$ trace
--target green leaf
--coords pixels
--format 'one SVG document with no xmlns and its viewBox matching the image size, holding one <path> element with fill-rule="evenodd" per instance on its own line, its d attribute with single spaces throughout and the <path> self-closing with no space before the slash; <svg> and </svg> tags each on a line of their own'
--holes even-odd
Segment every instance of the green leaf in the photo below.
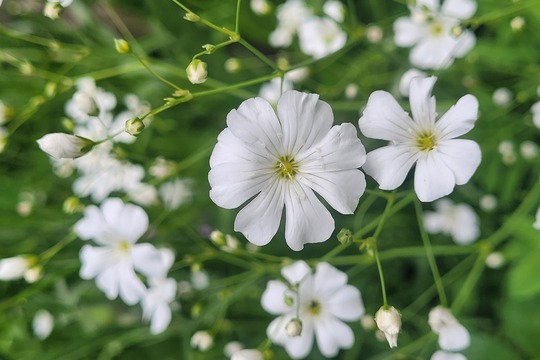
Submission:
<svg viewBox="0 0 540 360">
<path fill-rule="evenodd" d="M 507 278 L 507 290 L 510 297 L 518 299 L 529 299 L 540 294 L 540 276 L 537 275 L 540 273 L 540 249 L 537 248 L 530 252 L 512 267 L 509 271 Z"/>
</svg>

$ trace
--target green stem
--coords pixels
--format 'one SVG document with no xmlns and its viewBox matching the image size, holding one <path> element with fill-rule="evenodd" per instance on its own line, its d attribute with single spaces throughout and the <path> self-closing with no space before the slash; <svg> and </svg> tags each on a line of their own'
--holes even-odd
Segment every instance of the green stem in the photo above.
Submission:
<svg viewBox="0 0 540 360">
<path fill-rule="evenodd" d="M 154 71 L 146 62 L 145 60 L 144 60 L 135 53 L 131 52 L 132 56 L 141 63 L 146 70 L 155 77 L 159 80 L 172 87 L 177 90 L 183 90 L 183 89 L 171 82 L 165 79 Z"/>
<path fill-rule="evenodd" d="M 446 296 L 438 268 L 436 262 L 431 244 L 427 233 L 424 228 L 423 221 L 423 217 L 422 208 L 419 200 L 416 200 L 414 204 L 415 204 L 416 215 L 419 229 L 428 260 L 429 265 L 435 282 L 440 300 L 442 306 L 447 307 L 447 300 Z"/>
<path fill-rule="evenodd" d="M 454 315 L 457 315 L 462 309 L 467 299 L 471 294 L 485 267 L 485 259 L 487 255 L 483 252 L 480 252 L 476 260 L 465 281 L 455 299 L 452 305 L 452 311 Z"/>
<path fill-rule="evenodd" d="M 388 308 L 387 297 L 386 295 L 385 282 L 382 267 L 377 248 L 377 246 L 375 246 L 374 253 L 375 260 L 376 262 L 380 280 L 382 293 L 383 300 L 383 304 L 384 308 Z"/>
<path fill-rule="evenodd" d="M 77 238 L 75 233 L 74 232 L 70 232 L 69 234 L 50 248 L 46 250 L 46 251 L 39 255 L 39 262 L 41 266 L 43 266 L 53 257 L 66 246 L 76 239 Z"/>
<path fill-rule="evenodd" d="M 244 39 L 240 37 L 239 42 L 241 44 L 252 53 L 262 61 L 272 68 L 273 69 L 278 72 L 282 72 L 282 71 L 276 64 L 260 51 Z"/>
<path fill-rule="evenodd" d="M 385 309 L 388 305 L 386 293 L 384 276 L 381 261 L 379 256 L 378 247 L 379 236 L 385 222 L 388 217 L 394 203 L 394 199 L 391 195 L 388 199 L 385 209 L 381 217 L 378 225 L 373 236 L 375 240 L 373 252 L 374 252 L 374 257 L 376 262 L 380 280 L 383 300 L 383 305 Z"/>
<path fill-rule="evenodd" d="M 235 32 L 239 34 L 239 28 L 240 16 L 241 0 L 237 0 L 236 14 L 235 25 Z"/>
</svg>

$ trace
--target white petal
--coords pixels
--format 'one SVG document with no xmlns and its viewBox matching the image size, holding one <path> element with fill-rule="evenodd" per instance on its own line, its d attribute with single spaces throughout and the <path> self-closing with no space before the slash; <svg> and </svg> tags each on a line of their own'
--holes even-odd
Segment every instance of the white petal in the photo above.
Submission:
<svg viewBox="0 0 540 360">
<path fill-rule="evenodd" d="M 472 17 L 476 11 L 477 7 L 476 1 L 472 0 L 445 0 L 441 9 L 441 13 L 447 16 L 462 20 L 468 19 Z"/>
<path fill-rule="evenodd" d="M 318 295 L 326 298 L 330 298 L 339 289 L 347 284 L 348 277 L 345 273 L 337 269 L 331 265 L 325 262 L 317 263 L 316 269 L 314 275 L 314 293 Z"/>
<path fill-rule="evenodd" d="M 465 56 L 474 46 L 476 42 L 476 38 L 473 32 L 468 30 L 464 30 L 461 35 L 457 38 L 454 46 L 452 50 L 453 56 L 457 58 L 461 58 Z"/>
<path fill-rule="evenodd" d="M 155 335 L 160 333 L 164 331 L 170 323 L 172 316 L 169 306 L 165 304 L 160 304 L 162 305 L 158 306 L 153 314 L 151 321 L 151 325 L 150 329 L 151 333 Z"/>
<path fill-rule="evenodd" d="M 455 224 L 452 228 L 452 236 L 455 242 L 461 245 L 466 245 L 471 243 L 477 239 L 480 235 L 479 222 L 478 216 L 470 205 L 466 204 L 458 204 L 455 209 Z"/>
<path fill-rule="evenodd" d="M 462 185 L 468 182 L 478 167 L 481 161 L 481 151 L 479 145 L 475 142 L 471 140 L 459 139 L 454 139 L 440 142 L 435 151 L 431 151 L 437 154 L 437 160 L 442 161 L 453 174 L 457 185 Z"/>
<path fill-rule="evenodd" d="M 140 207 L 132 204 L 124 204 L 122 200 L 117 198 L 110 198 L 103 202 L 102 206 L 101 206 L 104 217 L 112 229 L 113 229 L 126 240 L 133 244 L 144 234 L 148 227 L 148 217 L 144 210 Z"/>
<path fill-rule="evenodd" d="M 81 263 L 80 276 L 84 279 L 91 279 L 95 277 L 107 268 L 114 264 L 114 259 L 112 251 L 108 248 L 104 247 L 95 247 L 88 245 L 84 245 L 80 251 L 79 256 Z"/>
<path fill-rule="evenodd" d="M 273 237 L 277 232 L 281 218 L 284 202 L 283 185 L 280 180 L 274 179 L 272 183 L 268 184 L 265 189 L 238 213 L 234 225 L 234 230 L 242 232 L 247 239 L 254 244 L 259 246 L 266 245 Z"/>
<path fill-rule="evenodd" d="M 94 205 L 90 205 L 84 209 L 84 217 L 75 224 L 74 230 L 78 237 L 84 240 L 94 239 L 102 244 L 105 244 L 99 240 L 103 240 L 103 232 L 108 230 L 108 225 L 102 214 L 102 213 L 98 207 Z"/>
<path fill-rule="evenodd" d="M 330 313 L 342 320 L 349 321 L 354 321 L 359 319 L 364 314 L 365 310 L 361 297 L 360 291 L 355 287 L 350 285 L 346 285 L 337 290 L 326 305 Z"/>
<path fill-rule="evenodd" d="M 354 335 L 349 326 L 331 316 L 322 318 L 318 318 L 315 324 L 315 333 L 319 349 L 323 355 L 329 358 L 336 356 L 340 348 L 346 349 L 351 348 L 354 343 Z"/>
<path fill-rule="evenodd" d="M 277 110 L 283 133 L 283 147 L 287 154 L 294 156 L 303 149 L 310 149 L 313 145 L 318 143 L 331 129 L 333 121 L 333 114 L 331 108 L 326 102 L 319 100 L 319 95 L 315 94 L 309 94 L 291 90 L 284 93 L 278 102 Z"/>
<path fill-rule="evenodd" d="M 364 171 L 378 182 L 381 189 L 387 190 L 391 190 L 395 189 L 401 185 L 405 179 L 412 166 L 418 159 L 418 153 L 412 150 L 409 145 L 390 145 L 375 150 L 367 154 L 367 160 L 363 167 Z"/>
<path fill-rule="evenodd" d="M 451 193 L 455 187 L 456 181 L 454 174 L 452 172 L 441 159 L 439 155 L 436 151 L 430 151 L 429 153 L 425 154 L 418 160 L 415 172 L 414 185 L 415 191 L 420 201 L 425 202 L 430 202 L 438 199 Z"/>
<path fill-rule="evenodd" d="M 245 101 L 235 110 L 230 111 L 227 116 L 227 124 L 229 129 L 236 137 L 249 146 L 252 150 L 256 149 L 263 154 L 269 152 L 277 156 L 281 154 L 283 149 L 280 138 L 283 130 L 270 103 L 262 98 L 252 98 Z"/>
<path fill-rule="evenodd" d="M 409 56 L 411 64 L 422 69 L 428 69 L 439 70 L 447 68 L 453 63 L 453 59 L 452 52 L 457 41 L 449 35 L 436 38 L 427 38 L 418 43 L 410 52 Z"/>
<path fill-rule="evenodd" d="M 119 273 L 118 266 L 111 266 L 104 269 L 97 275 L 96 280 L 96 286 L 102 291 L 103 291 L 108 299 L 112 300 L 117 298 L 119 293 Z"/>
<path fill-rule="evenodd" d="M 414 21 L 408 17 L 400 17 L 395 21 L 393 26 L 394 30 L 394 41 L 397 46 L 404 47 L 410 47 L 417 43 L 421 39 L 425 37 L 429 29 L 428 29 L 427 25 L 418 23 Z"/>
<path fill-rule="evenodd" d="M 285 303 L 285 298 L 291 295 L 289 288 L 283 282 L 275 280 L 269 281 L 265 290 L 262 295 L 261 300 L 261 304 L 264 310 L 272 314 L 278 315 L 279 314 L 283 314 L 292 310 L 291 306 Z"/>
<path fill-rule="evenodd" d="M 415 125 L 408 115 L 401 107 L 390 93 L 383 91 L 375 91 L 370 96 L 367 104 L 362 116 L 359 120 L 359 127 L 364 136 L 371 138 L 391 141 L 404 142 L 412 138 L 410 131 Z"/>
<path fill-rule="evenodd" d="M 286 223 L 285 230 L 285 235 L 286 241 L 291 249 L 297 251 L 302 250 L 305 243 L 317 243 L 325 241 L 330 237 L 334 229 L 334 221 L 329 212 L 316 197 L 311 189 L 298 183 L 291 182 L 285 192 Z"/>
<path fill-rule="evenodd" d="M 423 222 L 425 230 L 429 233 L 434 234 L 441 232 L 445 229 L 444 222 L 443 224 L 444 219 L 441 215 L 435 212 L 425 212 L 423 218 Z"/>
<path fill-rule="evenodd" d="M 165 271 L 167 264 L 163 259 L 161 251 L 157 249 L 152 245 L 147 243 L 137 244 L 132 246 L 131 254 L 133 266 L 134 269 L 146 276 L 159 276 L 165 273 Z"/>
<path fill-rule="evenodd" d="M 298 260 L 293 263 L 282 268 L 281 273 L 284 278 L 291 284 L 299 284 L 309 276 L 307 275 L 311 275 L 311 269 L 307 263 L 302 260 Z"/>
<path fill-rule="evenodd" d="M 439 345 L 443 350 L 452 351 L 459 351 L 467 348 L 470 344 L 470 335 L 468 331 L 464 326 L 459 323 L 455 323 L 444 327 L 439 334 Z"/>
<path fill-rule="evenodd" d="M 122 300 L 128 305 L 133 305 L 137 303 L 144 296 L 145 292 L 145 288 L 142 282 L 136 275 L 132 267 L 126 264 L 120 264 L 117 268 L 118 273 L 116 274 L 119 284 L 119 295 Z"/>
<path fill-rule="evenodd" d="M 437 121 L 436 125 L 437 131 L 440 135 L 442 139 L 451 139 L 462 135 L 469 132 L 474 126 L 474 124 L 478 117 L 478 100 L 472 95 L 465 95 L 459 99 L 457 103 L 453 106 Z"/>
<path fill-rule="evenodd" d="M 435 124 L 436 111 L 435 106 L 435 98 L 431 94 L 432 90 L 437 78 L 433 76 L 429 77 L 416 77 L 411 80 L 409 92 L 409 96 L 412 115 L 415 122 L 420 125 L 420 129 L 426 131 L 431 131 Z"/>
<path fill-rule="evenodd" d="M 463 355 L 459 353 L 451 353 L 440 350 L 438 351 L 437 351 L 431 356 L 430 360 L 467 360 L 467 358 Z"/>
</svg>

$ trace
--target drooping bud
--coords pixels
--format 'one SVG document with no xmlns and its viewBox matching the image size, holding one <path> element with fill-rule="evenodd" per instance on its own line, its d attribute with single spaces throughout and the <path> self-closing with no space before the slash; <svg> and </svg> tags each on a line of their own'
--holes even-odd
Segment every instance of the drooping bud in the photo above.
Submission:
<svg viewBox="0 0 540 360">
<path fill-rule="evenodd" d="M 129 134 L 133 136 L 137 136 L 138 135 L 144 130 L 145 126 L 143 122 L 140 118 L 136 117 L 126 121 L 125 126 L 125 131 Z"/>
<path fill-rule="evenodd" d="M 285 328 L 286 332 L 289 337 L 297 337 L 301 335 L 303 326 L 302 321 L 298 318 L 292 318 L 287 324 Z"/>
<path fill-rule="evenodd" d="M 43 10 L 43 15 L 53 20 L 58 19 L 64 10 L 64 7 L 58 2 L 47 2 Z"/>
<path fill-rule="evenodd" d="M 389 306 L 383 307 L 379 309 L 375 315 L 375 321 L 378 327 L 384 334 L 391 348 L 397 347 L 397 340 L 401 327 L 401 315 L 397 309 L 392 306 L 388 307 Z"/>
<path fill-rule="evenodd" d="M 115 47 L 117 52 L 121 54 L 125 54 L 130 52 L 131 50 L 130 44 L 125 40 L 123 39 L 114 39 Z"/>
<path fill-rule="evenodd" d="M 352 234 L 351 230 L 344 228 L 342 229 L 341 229 L 337 236 L 338 240 L 341 244 L 348 244 L 352 242 L 352 238 L 353 234 Z"/>
<path fill-rule="evenodd" d="M 34 257 L 21 255 L 16 257 L 5 258 L 0 260 L 0 280 L 4 280 L 8 281 L 15 280 L 22 278 L 27 270 L 30 268 L 34 261 Z"/>
<path fill-rule="evenodd" d="M 193 84 L 199 84 L 204 83 L 207 79 L 207 64 L 199 59 L 193 59 L 186 69 L 187 76 L 189 81 Z"/>
<path fill-rule="evenodd" d="M 37 142 L 41 150 L 53 157 L 59 159 L 65 158 L 69 159 L 69 158 L 73 159 L 82 156 L 91 150 L 96 143 L 89 139 L 79 136 L 62 133 L 50 133 L 37 140 Z"/>
<path fill-rule="evenodd" d="M 213 338 L 208 331 L 198 331 L 192 335 L 190 342 L 191 346 L 191 347 L 198 350 L 203 352 L 208 350 L 213 344 Z"/>
</svg>

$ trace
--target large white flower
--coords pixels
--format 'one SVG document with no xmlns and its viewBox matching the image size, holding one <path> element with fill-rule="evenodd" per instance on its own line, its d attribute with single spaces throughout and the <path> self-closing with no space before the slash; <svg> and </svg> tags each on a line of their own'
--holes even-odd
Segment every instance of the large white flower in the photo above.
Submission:
<svg viewBox="0 0 540 360">
<path fill-rule="evenodd" d="M 425 69 L 443 69 L 449 67 L 452 63 L 454 58 L 460 58 L 466 55 L 477 41 L 473 32 L 459 27 L 461 21 L 468 19 L 475 13 L 477 6 L 475 0 L 445 0 L 441 8 L 438 0 L 416 0 L 415 5 L 410 7 L 411 17 L 399 17 L 394 24 L 395 42 L 400 47 L 413 47 L 410 53 L 410 62 L 415 66 Z"/>
<path fill-rule="evenodd" d="M 370 95 L 367 105 L 359 122 L 361 132 L 367 137 L 390 141 L 389 145 L 375 150 L 369 153 L 363 169 L 378 182 L 381 189 L 392 190 L 400 186 L 404 181 L 411 167 L 416 163 L 414 187 L 419 199 L 426 202 L 435 200 L 451 193 L 455 186 L 467 183 L 479 166 L 481 159 L 481 152 L 477 143 L 471 140 L 455 139 L 471 130 L 477 118 L 478 112 L 478 101 L 473 95 L 465 95 L 436 122 L 435 98 L 430 96 L 436 77 L 425 78 L 416 77 L 411 82 L 409 94 L 412 118 L 403 110 L 390 93 L 383 91 L 376 91 Z"/>
<path fill-rule="evenodd" d="M 148 227 L 148 217 L 142 208 L 131 204 L 124 204 L 122 200 L 117 198 L 110 198 L 103 202 L 100 208 L 93 205 L 88 206 L 85 210 L 84 217 L 75 224 L 74 231 L 83 240 L 93 239 L 99 246 L 84 245 L 80 252 L 80 258 L 82 265 L 80 271 L 81 278 L 86 279 L 96 278 L 96 286 L 103 291 L 110 300 L 119 297 L 127 304 L 131 305 L 136 303 L 145 295 L 145 286 L 136 274 L 135 270 L 146 276 L 158 276 L 164 272 L 163 268 L 166 264 L 160 251 L 150 244 L 136 244 L 137 240 L 145 233 Z"/>
<path fill-rule="evenodd" d="M 313 192 L 320 194 L 334 209 L 344 214 L 353 213 L 365 188 L 364 174 L 358 168 L 365 162 L 365 150 L 352 124 L 333 125 L 333 115 L 330 106 L 319 99 L 319 95 L 288 91 L 282 95 L 277 105 L 277 116 L 271 105 L 261 97 L 245 100 L 237 110 L 232 110 L 227 117 L 228 128 L 222 131 L 210 159 L 209 181 L 211 186 L 210 196 L 217 205 L 229 209 L 236 208 L 253 198 L 239 213 L 236 218 L 234 228 L 244 234 L 249 241 L 257 245 L 266 245 L 277 232 L 284 206 L 286 211 L 285 239 L 292 250 L 301 250 L 306 243 L 315 243 L 327 240 L 334 229 L 334 221 L 330 213 Z"/>
<path fill-rule="evenodd" d="M 351 329 L 342 321 L 354 321 L 360 319 L 364 312 L 364 308 L 359 290 L 351 285 L 347 285 L 347 275 L 326 263 L 318 263 L 314 274 L 304 261 L 297 261 L 291 265 L 284 267 L 281 272 L 288 284 L 275 280 L 270 281 L 261 299 L 262 307 L 270 313 L 279 316 L 271 322 L 267 329 L 267 335 L 273 342 L 284 346 L 289 356 L 295 359 L 304 358 L 310 353 L 315 335 L 319 349 L 325 357 L 335 357 L 340 349 L 349 349 L 354 343 L 354 335 Z M 287 325 L 294 319 L 301 322 L 301 332 L 299 336 L 289 336 L 287 332 Z"/>
<path fill-rule="evenodd" d="M 443 233 L 451 236 L 457 244 L 465 245 L 477 240 L 480 233 L 478 216 L 472 207 L 467 204 L 455 204 L 449 199 L 441 199 L 433 203 L 436 211 L 432 212 L 429 211 L 424 214 L 424 225 L 426 230 L 430 233 Z"/>
<path fill-rule="evenodd" d="M 450 310 L 441 306 L 437 306 L 430 311 L 429 315 L 428 322 L 433 332 L 439 335 L 439 345 L 443 350 L 450 351 L 460 351 L 466 349 L 470 344 L 470 335 L 468 331 L 464 326 L 460 324 L 450 311 Z"/>
</svg>

